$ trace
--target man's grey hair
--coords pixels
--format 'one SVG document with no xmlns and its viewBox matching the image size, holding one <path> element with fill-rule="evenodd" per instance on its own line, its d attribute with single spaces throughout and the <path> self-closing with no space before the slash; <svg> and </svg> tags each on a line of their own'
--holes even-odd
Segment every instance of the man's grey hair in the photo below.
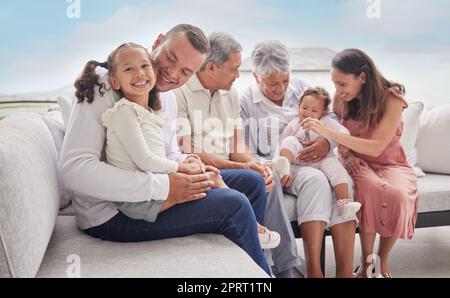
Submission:
<svg viewBox="0 0 450 298">
<path fill-rule="evenodd" d="M 215 63 L 218 67 L 222 67 L 224 63 L 229 60 L 229 54 L 237 52 L 242 52 L 242 47 L 231 35 L 221 32 L 215 32 L 208 37 L 210 45 L 210 52 L 200 70 L 202 71 L 205 70 L 207 63 L 211 61 Z"/>
<path fill-rule="evenodd" d="M 254 49 L 251 56 L 252 60 L 253 67 L 253 71 L 256 75 L 264 77 L 275 73 L 284 74 L 290 74 L 290 55 L 288 50 L 285 45 L 278 41 L 264 41 L 257 44 Z"/>
</svg>

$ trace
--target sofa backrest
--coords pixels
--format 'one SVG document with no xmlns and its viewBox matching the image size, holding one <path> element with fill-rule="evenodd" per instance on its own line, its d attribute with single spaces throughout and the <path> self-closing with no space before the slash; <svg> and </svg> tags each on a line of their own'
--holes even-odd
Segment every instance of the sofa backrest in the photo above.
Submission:
<svg viewBox="0 0 450 298">
<path fill-rule="evenodd" d="M 0 121 L 0 277 L 34 277 L 38 271 L 43 258 L 54 227 L 59 207 L 58 166 L 55 145 L 48 129 L 40 115 L 31 113 L 23 113 L 12 115 Z"/>
</svg>

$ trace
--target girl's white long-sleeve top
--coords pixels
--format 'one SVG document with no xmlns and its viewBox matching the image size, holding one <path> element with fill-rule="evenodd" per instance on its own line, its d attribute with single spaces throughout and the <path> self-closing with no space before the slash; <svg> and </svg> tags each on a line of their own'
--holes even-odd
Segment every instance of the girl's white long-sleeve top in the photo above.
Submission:
<svg viewBox="0 0 450 298">
<path fill-rule="evenodd" d="M 178 170 L 178 162 L 166 158 L 164 139 L 164 130 L 166 123 L 165 114 L 164 110 L 156 111 L 151 111 L 125 98 L 123 98 L 115 103 L 113 107 L 102 114 L 103 125 L 107 128 L 106 157 L 107 163 L 122 169 L 133 171 L 139 171 L 166 174 L 173 173 Z"/>
</svg>

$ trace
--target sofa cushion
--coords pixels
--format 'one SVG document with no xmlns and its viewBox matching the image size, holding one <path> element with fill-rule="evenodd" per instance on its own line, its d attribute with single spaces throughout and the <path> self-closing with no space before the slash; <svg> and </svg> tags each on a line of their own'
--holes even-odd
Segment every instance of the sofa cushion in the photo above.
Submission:
<svg viewBox="0 0 450 298">
<path fill-rule="evenodd" d="M 416 166 L 417 162 L 417 155 L 416 142 L 418 137 L 420 120 L 421 115 L 425 105 L 421 102 L 408 102 L 408 108 L 405 109 L 402 116 L 403 116 L 404 130 L 400 141 L 404 149 L 408 162 L 418 177 L 426 176 L 420 168 Z"/>
<path fill-rule="evenodd" d="M 57 160 L 55 146 L 51 135 L 40 115 L 31 113 L 20 113 L 8 117 L 0 122 L 0 245 L 0 277 L 34 277 L 38 270 L 45 252 L 53 230 L 59 207 L 59 189 L 57 175 Z"/>
<path fill-rule="evenodd" d="M 419 212 L 426 212 L 439 211 L 450 210 L 450 175 L 433 174 L 427 173 L 426 177 L 419 179 L 418 178 L 419 197 Z"/>
<path fill-rule="evenodd" d="M 73 101 L 73 100 L 69 98 L 64 96 L 61 96 L 57 98 L 57 100 L 62 116 L 64 127 L 64 131 L 66 130 L 70 117 Z"/>
<path fill-rule="evenodd" d="M 58 161 L 58 165 L 59 161 L 62 147 L 65 133 L 65 129 L 62 117 L 62 113 L 59 111 L 50 111 L 52 112 L 44 113 L 42 117 L 48 128 L 53 138 L 57 155 Z M 73 192 L 65 187 L 64 186 L 62 179 L 59 179 L 60 193 L 60 209 L 64 209 L 70 205 L 73 197 Z M 58 178 L 62 176 L 59 174 Z M 60 169 L 58 166 L 58 172 Z"/>
<path fill-rule="evenodd" d="M 425 110 L 422 115 L 418 139 L 416 144 L 418 152 L 418 164 L 424 171 L 429 172 L 445 174 L 450 174 L 450 104 L 448 104 L 429 110 Z"/>
<path fill-rule="evenodd" d="M 225 237 L 220 235 L 206 234 L 186 237 L 135 243 L 122 243 L 105 241 L 88 236 L 77 228 L 74 216 L 58 216 L 56 227 L 43 262 L 37 277 L 77 277 L 88 278 L 92 277 L 113 278 L 122 277 L 187 278 L 205 278 L 242 278 L 246 277 L 261 278 L 268 276 L 245 252 Z"/>
<path fill-rule="evenodd" d="M 433 174 L 427 173 L 425 177 L 418 179 L 419 201 L 419 212 L 424 212 L 443 211 L 450 210 L 450 175 Z M 296 202 L 297 198 L 290 194 L 284 194 L 284 204 L 290 221 L 297 220 Z"/>
</svg>

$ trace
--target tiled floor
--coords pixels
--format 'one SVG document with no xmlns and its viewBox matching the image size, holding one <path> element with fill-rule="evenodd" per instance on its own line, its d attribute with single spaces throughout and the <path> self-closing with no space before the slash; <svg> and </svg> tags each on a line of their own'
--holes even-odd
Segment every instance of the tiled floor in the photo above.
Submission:
<svg viewBox="0 0 450 298">
<path fill-rule="evenodd" d="M 394 247 L 390 259 L 390 266 L 391 272 L 394 277 L 401 277 L 405 278 L 412 277 L 418 278 L 423 277 L 450 277 L 450 226 L 446 227 L 439 227 L 433 228 L 417 229 L 413 240 L 399 240 Z M 334 277 L 335 273 L 335 268 L 334 255 L 331 237 L 327 237 L 326 248 L 326 277 Z M 359 236 L 356 234 L 354 265 L 359 264 L 360 254 Z M 303 257 L 303 247 L 301 239 L 298 239 L 299 254 Z M 376 251 L 378 240 L 375 245 L 374 251 Z M 296 277 L 301 277 L 298 273 Z"/>
</svg>

